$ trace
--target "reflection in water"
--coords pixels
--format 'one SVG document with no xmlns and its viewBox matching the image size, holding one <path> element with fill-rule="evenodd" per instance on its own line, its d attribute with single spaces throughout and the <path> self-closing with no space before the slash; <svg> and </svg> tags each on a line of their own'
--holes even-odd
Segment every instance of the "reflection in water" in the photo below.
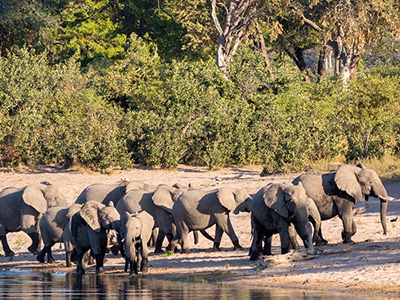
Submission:
<svg viewBox="0 0 400 300">
<path fill-rule="evenodd" d="M 67 274 L 63 273 L 50 273 L 28 274 L 21 272 L 0 272 L 0 299 L 25 299 L 29 298 L 44 299 L 138 299 L 150 300 L 155 299 L 172 299 L 176 300 L 183 299 L 226 299 L 233 300 L 266 299 L 342 299 L 350 294 L 330 293 L 292 289 L 264 288 L 251 288 L 234 286 L 226 284 L 207 284 L 166 281 L 131 277 L 108 275 L 103 276 Z M 351 299 L 365 299 L 365 295 L 351 295 Z"/>
</svg>

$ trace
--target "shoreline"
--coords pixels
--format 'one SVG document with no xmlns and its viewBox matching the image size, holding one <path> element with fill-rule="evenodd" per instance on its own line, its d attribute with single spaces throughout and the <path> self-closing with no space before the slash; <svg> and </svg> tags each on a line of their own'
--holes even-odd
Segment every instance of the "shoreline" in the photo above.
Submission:
<svg viewBox="0 0 400 300">
<path fill-rule="evenodd" d="M 400 200 L 396 200 L 389 203 L 387 215 L 388 234 L 384 237 L 379 219 L 379 200 L 371 197 L 369 201 L 358 202 L 355 208 L 362 208 L 362 212 L 354 217 L 357 224 L 357 233 L 353 236 L 354 244 L 341 244 L 342 221 L 337 217 L 323 222 L 322 229 L 325 239 L 329 242 L 327 246 L 317 247 L 317 256 L 304 256 L 304 246 L 297 252 L 281 255 L 279 237 L 274 235 L 272 246 L 273 256 L 266 256 L 254 262 L 249 261 L 248 248 L 251 243 L 250 215 L 246 212 L 231 216 L 232 223 L 244 251 L 231 251 L 233 247 L 228 237 L 224 235 L 221 242 L 221 252 L 211 252 L 212 243 L 201 236 L 198 245 L 194 245 L 192 234 L 188 237 L 192 254 L 155 255 L 151 247 L 149 259 L 149 273 L 139 276 L 143 278 L 217 283 L 222 282 L 236 285 L 278 287 L 290 287 L 309 290 L 319 290 L 396 297 L 400 297 Z M 208 189 L 227 185 L 241 187 L 252 194 L 270 182 L 290 181 L 298 174 L 278 175 L 259 177 L 260 168 L 230 168 L 217 171 L 211 171 L 201 168 L 183 166 L 174 171 L 145 168 L 136 168 L 107 175 L 94 173 L 84 174 L 76 171 L 47 168 L 32 172 L 0 172 L 0 190 L 8 186 L 21 187 L 34 182 L 47 181 L 59 185 L 71 204 L 85 187 L 94 183 L 115 183 L 125 178 L 151 184 L 192 184 L 195 188 Z M 58 263 L 54 265 L 41 264 L 36 261 L 36 257 L 26 251 L 31 241 L 25 233 L 17 232 L 6 235 L 10 246 L 17 255 L 12 259 L 0 256 L 0 270 L 20 270 L 44 272 L 75 272 L 75 267 L 65 268 L 65 255 L 57 244 L 53 247 L 54 257 Z M 105 267 L 106 275 L 128 276 L 123 272 L 124 260 L 107 253 Z M 385 186 L 390 196 L 400 199 L 400 182 L 386 182 Z M 206 231 L 214 236 L 214 227 Z M 88 269 L 88 273 L 94 273 L 93 267 Z"/>
</svg>

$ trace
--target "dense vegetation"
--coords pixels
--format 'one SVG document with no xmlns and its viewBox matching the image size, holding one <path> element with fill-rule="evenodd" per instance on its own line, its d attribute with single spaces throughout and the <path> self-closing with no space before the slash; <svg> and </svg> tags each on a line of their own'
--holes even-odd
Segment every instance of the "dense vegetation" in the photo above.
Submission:
<svg viewBox="0 0 400 300">
<path fill-rule="evenodd" d="M 231 52 L 226 70 L 216 65 L 215 58 L 218 46 L 218 31 L 213 24 L 211 11 L 214 1 L 112 1 L 0 0 L 0 167 L 45 164 L 82 165 L 99 170 L 103 170 L 140 164 L 173 168 L 179 164 L 204 165 L 213 168 L 235 164 L 242 165 L 257 164 L 265 166 L 269 172 L 302 170 L 306 165 L 322 161 L 351 162 L 368 158 L 380 158 L 386 155 L 400 156 L 400 66 L 393 59 L 399 44 L 394 28 L 380 28 L 385 43 L 363 41 L 364 54 L 357 59 L 357 77 L 344 81 L 339 71 L 328 70 L 323 75 L 315 63 L 322 53 L 305 49 L 325 49 L 318 29 L 299 31 L 307 23 L 297 24 L 292 13 L 285 17 L 277 7 L 286 1 L 275 1 L 275 7 L 254 6 L 252 9 L 270 13 L 269 18 L 260 19 L 256 27 L 250 27 L 235 51 Z M 308 4 L 298 1 L 304 15 L 323 1 L 312 1 Z M 256 29 L 263 30 L 263 40 L 268 50 L 257 47 Z M 400 10 L 396 2 L 381 0 L 382 10 L 391 2 L 393 11 Z M 307 60 L 306 71 L 295 60 L 302 57 Z M 290 43 L 296 43 L 293 57 L 287 47 Z M 355 6 L 370 1 L 355 1 Z M 296 36 L 288 33 L 296 29 Z"/>
</svg>

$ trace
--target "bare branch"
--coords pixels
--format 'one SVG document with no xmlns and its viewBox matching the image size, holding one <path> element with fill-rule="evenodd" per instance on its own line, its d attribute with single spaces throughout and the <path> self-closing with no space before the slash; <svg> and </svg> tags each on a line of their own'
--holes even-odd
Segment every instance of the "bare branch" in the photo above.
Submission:
<svg viewBox="0 0 400 300">
<path fill-rule="evenodd" d="M 212 0 L 212 4 L 211 2 L 212 8 L 212 16 L 213 20 L 218 32 L 219 32 L 220 35 L 224 34 L 223 33 L 222 28 L 218 19 L 216 12 L 216 0 Z"/>
</svg>

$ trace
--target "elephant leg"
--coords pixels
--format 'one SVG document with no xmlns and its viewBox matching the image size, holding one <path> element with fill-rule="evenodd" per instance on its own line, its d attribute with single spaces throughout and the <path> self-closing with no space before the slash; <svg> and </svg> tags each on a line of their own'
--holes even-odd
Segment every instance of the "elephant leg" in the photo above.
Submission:
<svg viewBox="0 0 400 300">
<path fill-rule="evenodd" d="M 76 273 L 80 275 L 81 275 L 85 274 L 85 270 L 83 262 L 83 259 L 85 252 L 82 252 L 77 254 L 77 262 Z"/>
<path fill-rule="evenodd" d="M 145 273 L 148 272 L 148 251 L 147 244 L 146 246 L 143 242 L 141 249 L 141 254 L 142 258 L 140 270 Z"/>
<path fill-rule="evenodd" d="M 267 233 L 264 237 L 264 246 L 262 251 L 263 255 L 272 255 L 272 249 L 271 251 L 272 241 L 273 234 L 271 233 Z"/>
<path fill-rule="evenodd" d="M 289 252 L 290 246 L 289 226 L 290 225 L 288 221 L 284 218 L 280 216 L 276 215 L 275 218 L 277 221 L 277 228 L 280 236 L 281 246 L 281 254 L 285 254 Z"/>
<path fill-rule="evenodd" d="M 163 230 L 159 228 L 156 241 L 155 246 L 155 253 L 164 253 L 163 249 L 162 251 L 162 246 L 165 236 L 166 236 Z M 167 248 L 167 252 L 168 251 L 168 247 L 170 248 L 171 245 L 169 244 Z"/>
<path fill-rule="evenodd" d="M 37 256 L 36 258 L 40 263 L 44 263 L 45 261 L 45 256 L 47 251 L 47 247 L 45 245 L 43 248 Z"/>
<path fill-rule="evenodd" d="M 263 236 L 263 232 L 259 226 L 260 225 L 256 225 L 254 221 L 253 225 L 255 225 L 255 226 L 253 234 L 253 240 L 250 249 L 250 260 L 253 261 L 258 259 L 261 249 L 262 240 Z"/>
<path fill-rule="evenodd" d="M 52 245 L 47 246 L 47 263 L 54 263 L 56 262 L 52 255 L 52 251 L 51 249 L 54 244 Z"/>
<path fill-rule="evenodd" d="M 96 266 L 96 274 L 104 274 L 103 262 L 104 260 L 104 255 L 103 253 L 99 253 L 94 255 L 95 256 Z"/>
<path fill-rule="evenodd" d="M 222 237 L 223 233 L 223 229 L 218 226 L 218 224 L 216 224 L 215 236 L 214 240 L 213 247 L 212 251 L 215 252 L 220 251 L 220 244 Z"/>
<path fill-rule="evenodd" d="M 38 254 L 39 253 L 40 241 L 40 237 L 38 233 L 36 232 L 27 233 L 29 234 L 27 235 L 31 238 L 32 242 L 32 243 L 28 248 L 29 251 L 34 254 Z"/>
<path fill-rule="evenodd" d="M 300 247 L 297 240 L 297 234 L 295 229 L 293 225 L 294 224 L 290 224 L 288 229 L 289 237 L 289 249 L 298 250 Z"/>
<path fill-rule="evenodd" d="M 244 248 L 239 244 L 239 241 L 234 231 L 232 224 L 230 220 L 229 215 L 224 215 L 223 219 L 219 218 L 217 220 L 217 225 L 219 225 L 222 229 L 230 238 L 234 246 L 233 251 L 241 250 Z"/>
<path fill-rule="evenodd" d="M 5 253 L 6 258 L 7 257 L 11 257 L 15 255 L 15 254 L 10 248 L 8 244 L 8 242 L 5 234 L 4 236 L 0 236 L 0 239 L 2 243 L 3 249 Z"/>
</svg>

